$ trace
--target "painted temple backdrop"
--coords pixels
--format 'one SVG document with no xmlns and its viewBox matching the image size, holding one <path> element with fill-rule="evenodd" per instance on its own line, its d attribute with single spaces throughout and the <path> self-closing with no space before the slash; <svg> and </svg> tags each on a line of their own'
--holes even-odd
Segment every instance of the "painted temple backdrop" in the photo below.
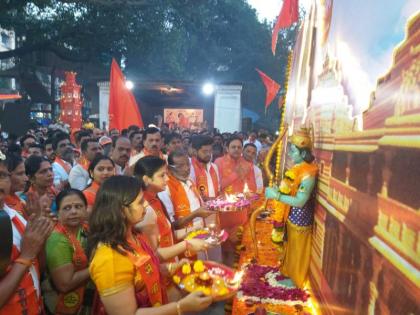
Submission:
<svg viewBox="0 0 420 315">
<path fill-rule="evenodd" d="M 314 0 L 300 31 L 294 52 L 286 104 L 286 118 L 291 129 L 304 124 L 314 128 L 316 158 L 320 166 L 311 268 L 311 280 L 313 288 L 325 306 L 324 314 L 420 314 L 420 55 L 420 4 L 414 1 L 374 0 L 335 1 L 331 0 Z"/>
</svg>

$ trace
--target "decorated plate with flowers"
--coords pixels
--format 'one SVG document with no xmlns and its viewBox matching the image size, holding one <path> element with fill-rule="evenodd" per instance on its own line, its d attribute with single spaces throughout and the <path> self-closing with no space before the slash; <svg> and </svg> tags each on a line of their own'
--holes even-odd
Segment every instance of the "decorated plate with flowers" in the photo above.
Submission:
<svg viewBox="0 0 420 315">
<path fill-rule="evenodd" d="M 193 239 L 201 239 L 206 241 L 214 245 L 217 245 L 221 243 L 226 241 L 229 235 L 225 230 L 220 231 L 220 233 L 214 237 L 211 236 L 211 233 L 209 229 L 205 228 L 206 229 L 201 229 L 190 232 L 189 234 L 184 238 L 188 240 Z"/>
<path fill-rule="evenodd" d="M 193 292 L 200 291 L 208 296 L 212 296 L 214 301 L 221 301 L 233 297 L 236 293 L 239 286 L 239 281 L 238 277 L 235 277 L 235 271 L 226 266 L 210 261 L 197 260 L 195 262 L 182 265 L 176 272 L 173 277 L 174 283 L 181 289 L 187 292 Z"/>
</svg>

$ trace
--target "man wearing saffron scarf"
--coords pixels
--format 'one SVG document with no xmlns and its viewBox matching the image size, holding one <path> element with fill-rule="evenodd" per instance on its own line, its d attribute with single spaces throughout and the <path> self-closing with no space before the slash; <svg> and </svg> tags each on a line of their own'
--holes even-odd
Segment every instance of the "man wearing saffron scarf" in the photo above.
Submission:
<svg viewBox="0 0 420 315">
<path fill-rule="evenodd" d="M 215 162 L 218 168 L 221 185 L 221 191 L 225 193 L 232 194 L 243 192 L 246 183 L 250 191 L 255 192 L 257 191 L 253 165 L 242 157 L 242 147 L 243 143 L 240 138 L 234 136 L 227 141 L 227 148 L 228 152 L 225 156 L 218 158 Z"/>
<path fill-rule="evenodd" d="M 169 179 L 167 183 L 166 191 L 158 194 L 165 206 L 173 224 L 175 229 L 179 229 L 184 227 L 192 221 L 194 222 L 194 225 L 201 226 L 203 225 L 203 219 L 213 213 L 202 207 L 202 200 L 195 186 L 189 177 L 190 171 L 190 164 L 187 153 L 183 151 L 177 150 L 170 153 L 168 158 L 169 170 Z"/>
<path fill-rule="evenodd" d="M 53 149 L 56 153 L 56 157 L 52 167 L 54 175 L 54 186 L 60 191 L 68 182 L 69 174 L 73 166 L 74 160 L 74 151 L 70 141 L 69 135 L 63 132 L 56 134 L 53 140 Z"/>
<path fill-rule="evenodd" d="M 149 127 L 144 130 L 143 137 L 143 149 L 140 153 L 136 155 L 131 157 L 129 163 L 130 168 L 134 166 L 137 161 L 142 157 L 151 155 L 154 156 L 159 157 L 166 160 L 166 157 L 161 153 L 162 141 L 161 134 L 159 129 L 155 127 Z"/>
<path fill-rule="evenodd" d="M 203 200 L 216 197 L 219 195 L 220 187 L 219 182 L 220 184 L 217 165 L 211 162 L 212 156 L 213 140 L 210 136 L 200 135 L 192 137 L 193 156 L 191 160 L 191 171 L 190 176 Z"/>
<path fill-rule="evenodd" d="M 74 166 L 70 172 L 69 177 L 69 183 L 72 188 L 77 189 L 83 191 L 88 185 L 90 181 L 88 170 L 91 161 L 97 156 L 103 153 L 103 151 L 97 140 L 92 138 L 89 138 L 82 141 L 81 145 L 81 149 L 82 155 L 78 163 Z"/>
</svg>

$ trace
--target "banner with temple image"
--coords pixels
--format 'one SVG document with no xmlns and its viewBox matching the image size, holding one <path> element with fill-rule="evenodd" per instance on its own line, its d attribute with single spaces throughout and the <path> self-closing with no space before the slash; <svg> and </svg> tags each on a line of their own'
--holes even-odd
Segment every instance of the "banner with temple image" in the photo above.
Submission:
<svg viewBox="0 0 420 315">
<path fill-rule="evenodd" d="M 420 16 L 418 1 L 364 0 L 347 1 L 317 0 L 308 8 L 294 48 L 292 66 L 286 100 L 286 119 L 291 129 L 299 128 L 302 124 L 313 128 L 315 153 L 320 171 L 318 183 L 310 278 L 314 290 L 327 314 L 420 314 L 420 195 L 417 190 L 420 177 Z"/>
</svg>

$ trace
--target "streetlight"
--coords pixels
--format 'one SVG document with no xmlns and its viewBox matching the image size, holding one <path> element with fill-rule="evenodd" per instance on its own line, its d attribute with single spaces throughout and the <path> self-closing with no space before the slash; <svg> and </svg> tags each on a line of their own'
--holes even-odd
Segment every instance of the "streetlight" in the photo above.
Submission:
<svg viewBox="0 0 420 315">
<path fill-rule="evenodd" d="M 132 81 L 128 80 L 125 82 L 125 84 L 126 88 L 130 90 L 132 90 L 134 87 L 134 83 Z"/>
<path fill-rule="evenodd" d="M 206 95 L 210 95 L 214 93 L 215 88 L 213 84 L 211 83 L 205 83 L 202 88 L 202 92 Z"/>
</svg>

